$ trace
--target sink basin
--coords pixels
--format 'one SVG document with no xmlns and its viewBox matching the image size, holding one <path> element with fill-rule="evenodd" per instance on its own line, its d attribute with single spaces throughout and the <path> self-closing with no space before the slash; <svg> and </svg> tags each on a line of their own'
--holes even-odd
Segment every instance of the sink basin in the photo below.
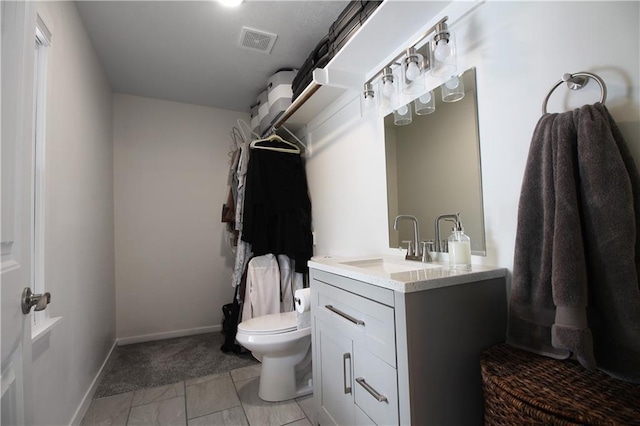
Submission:
<svg viewBox="0 0 640 426">
<path fill-rule="evenodd" d="M 340 262 L 344 265 L 363 269 L 367 271 L 381 273 L 385 273 L 389 274 L 437 268 L 441 268 L 441 265 L 426 263 L 415 261 L 389 259 L 385 258 L 373 258 L 369 259 Z"/>
</svg>

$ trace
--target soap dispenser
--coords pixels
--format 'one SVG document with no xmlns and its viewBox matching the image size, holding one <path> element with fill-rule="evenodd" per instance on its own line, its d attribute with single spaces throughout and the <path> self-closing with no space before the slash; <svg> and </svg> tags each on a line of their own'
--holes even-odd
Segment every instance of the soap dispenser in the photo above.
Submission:
<svg viewBox="0 0 640 426">
<path fill-rule="evenodd" d="M 448 240 L 449 264 L 451 269 L 460 270 L 471 270 L 471 258 L 470 239 L 464 232 L 464 228 L 458 216 L 458 218 Z"/>
</svg>

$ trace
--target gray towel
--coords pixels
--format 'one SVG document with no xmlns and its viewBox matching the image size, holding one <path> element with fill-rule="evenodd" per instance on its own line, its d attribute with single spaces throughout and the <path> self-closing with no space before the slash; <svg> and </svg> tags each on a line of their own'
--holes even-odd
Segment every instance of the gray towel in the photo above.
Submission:
<svg viewBox="0 0 640 426">
<path fill-rule="evenodd" d="M 615 377 L 640 384 L 640 289 L 638 278 L 640 263 L 640 176 L 620 131 L 605 106 L 598 103 L 561 114 L 545 114 L 540 120 L 533 135 L 520 197 L 509 320 L 508 342 L 514 346 L 559 359 L 574 357 L 586 368 L 597 367 Z"/>
</svg>

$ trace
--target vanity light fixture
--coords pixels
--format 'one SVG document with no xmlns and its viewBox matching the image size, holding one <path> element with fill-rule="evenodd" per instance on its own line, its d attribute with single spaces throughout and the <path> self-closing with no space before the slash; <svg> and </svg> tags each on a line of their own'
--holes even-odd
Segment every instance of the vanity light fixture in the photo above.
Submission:
<svg viewBox="0 0 640 426">
<path fill-rule="evenodd" d="M 392 68 L 389 66 L 383 69 L 381 80 L 381 87 L 382 87 L 381 91 L 384 96 L 388 98 L 392 98 L 396 94 L 397 90 L 397 84 L 395 81 Z"/>
<path fill-rule="evenodd" d="M 378 98 L 378 107 L 381 114 L 382 114 L 398 107 L 399 103 L 399 88 L 401 77 L 395 73 L 391 66 L 383 67 L 381 79 L 380 77 L 379 82 L 378 91 L 380 95 Z"/>
<path fill-rule="evenodd" d="M 365 83 L 365 89 L 361 98 L 362 113 L 364 117 L 364 108 L 370 99 L 376 99 L 380 111 L 386 113 L 393 110 L 394 114 L 394 122 L 399 125 L 411 123 L 411 104 L 414 104 L 417 116 L 432 113 L 435 109 L 434 96 L 433 92 L 425 93 L 427 88 L 427 74 L 442 80 L 454 75 L 457 68 L 455 40 L 454 33 L 450 31 L 447 24 L 448 16 L 445 16 L 428 30 L 411 46 L 407 48 L 386 65 L 377 73 Z M 442 91 L 443 101 L 448 102 L 453 102 L 460 99 L 464 96 L 464 88 L 460 91 L 461 81 L 455 81 L 448 81 L 448 92 Z M 375 97 L 372 83 L 378 78 L 378 91 L 381 96 Z M 405 106 L 409 111 L 408 123 L 406 115 L 397 111 L 404 111 Z"/>
<path fill-rule="evenodd" d="M 436 25 L 434 37 L 431 42 L 430 54 L 431 60 L 431 74 L 437 78 L 445 78 L 453 74 L 457 70 L 455 39 L 454 33 L 449 30 L 447 23 L 442 21 Z"/>
<path fill-rule="evenodd" d="M 410 104 L 406 104 L 399 107 L 393 111 L 394 119 L 394 125 L 401 126 L 411 124 L 412 120 L 412 115 L 411 111 Z"/>
<path fill-rule="evenodd" d="M 435 112 L 435 97 L 433 91 L 429 91 L 414 100 L 414 109 L 416 115 L 426 115 Z"/>
<path fill-rule="evenodd" d="M 425 63 L 425 57 L 419 53 L 415 47 L 406 49 L 406 56 L 403 62 L 404 81 L 403 82 L 403 92 L 407 94 L 416 94 L 424 92 L 425 86 L 423 71 L 424 69 L 428 68 L 428 59 Z"/>
<path fill-rule="evenodd" d="M 361 113 L 362 117 L 368 116 L 375 111 L 377 106 L 376 103 L 376 98 L 372 83 L 364 83 L 363 95 L 361 97 Z"/>
<path fill-rule="evenodd" d="M 423 56 L 417 53 L 416 47 L 411 47 L 406 50 L 405 67 L 404 66 L 405 76 L 406 80 L 412 82 L 417 80 L 422 74 L 422 70 Z"/>
<path fill-rule="evenodd" d="M 464 84 L 462 78 L 456 75 L 454 75 L 441 86 L 442 98 L 442 102 L 455 102 L 460 100 L 464 97 L 465 93 Z"/>
</svg>

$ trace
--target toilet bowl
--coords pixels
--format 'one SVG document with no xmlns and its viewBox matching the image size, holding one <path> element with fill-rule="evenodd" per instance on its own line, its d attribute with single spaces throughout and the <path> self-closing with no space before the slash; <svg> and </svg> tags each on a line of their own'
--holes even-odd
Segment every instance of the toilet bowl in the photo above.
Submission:
<svg viewBox="0 0 640 426">
<path fill-rule="evenodd" d="M 311 327 L 298 330 L 296 324 L 296 311 L 291 312 L 272 314 L 250 319 L 242 322 L 238 326 L 237 341 L 262 362 L 258 395 L 263 400 L 272 402 L 288 400 L 312 393 L 311 368 Z"/>
</svg>

